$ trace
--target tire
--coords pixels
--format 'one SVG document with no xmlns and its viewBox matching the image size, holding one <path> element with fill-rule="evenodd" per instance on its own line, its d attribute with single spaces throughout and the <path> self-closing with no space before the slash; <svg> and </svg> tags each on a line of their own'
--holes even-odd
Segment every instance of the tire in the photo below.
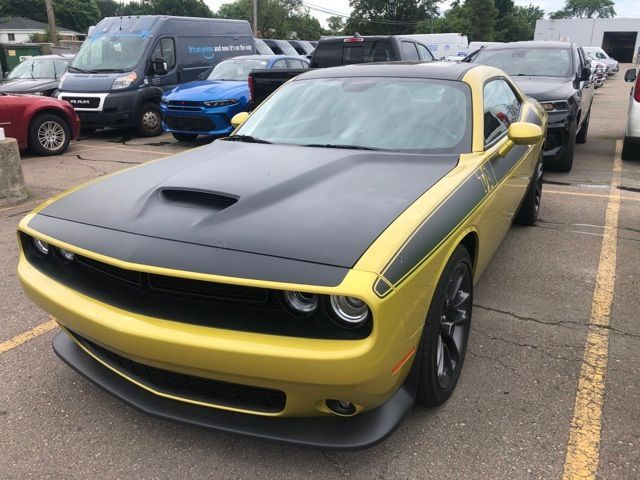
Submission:
<svg viewBox="0 0 640 480">
<path fill-rule="evenodd" d="M 472 263 L 470 255 L 464 246 L 459 245 L 449 260 L 438 282 L 427 316 L 416 359 L 419 363 L 416 402 L 424 407 L 434 407 L 442 404 L 451 396 L 457 384 L 465 357 L 471 321 L 471 312 L 473 301 Z M 449 306 L 454 300 L 459 308 L 453 309 Z M 457 321 L 462 322 L 456 325 Z"/>
<path fill-rule="evenodd" d="M 178 141 L 183 142 L 190 142 L 196 140 L 198 136 L 198 134 L 178 133 L 172 132 L 173 137 Z"/>
<path fill-rule="evenodd" d="M 630 141 L 630 140 L 625 137 L 621 154 L 621 158 L 624 160 L 640 160 L 640 143 Z"/>
<path fill-rule="evenodd" d="M 563 172 L 569 172 L 572 168 L 575 155 L 576 134 L 576 130 L 577 126 L 574 125 L 571 133 L 568 139 L 563 153 L 554 166 L 555 166 L 555 170 Z"/>
<path fill-rule="evenodd" d="M 588 130 L 589 126 L 590 116 L 591 111 L 589 111 L 589 113 L 582 126 L 578 132 L 576 136 L 576 143 L 581 144 L 582 144 L 586 143 L 587 139 Z"/>
<path fill-rule="evenodd" d="M 539 159 L 535 169 L 533 177 L 528 189 L 525 197 L 514 219 L 514 223 L 526 226 L 534 226 L 537 220 L 542 196 L 543 176 L 543 164 L 542 159 Z"/>
<path fill-rule="evenodd" d="M 65 152 L 69 145 L 71 138 L 69 127 L 64 119 L 57 115 L 53 114 L 43 114 L 35 117 L 30 124 L 28 134 L 29 140 L 28 144 L 30 149 L 37 155 L 46 156 L 59 155 Z"/>
<path fill-rule="evenodd" d="M 145 102 L 141 108 L 138 117 L 136 130 L 138 134 L 143 137 L 151 137 L 160 135 L 162 132 L 162 122 L 161 111 L 159 105 L 153 102 Z"/>
</svg>

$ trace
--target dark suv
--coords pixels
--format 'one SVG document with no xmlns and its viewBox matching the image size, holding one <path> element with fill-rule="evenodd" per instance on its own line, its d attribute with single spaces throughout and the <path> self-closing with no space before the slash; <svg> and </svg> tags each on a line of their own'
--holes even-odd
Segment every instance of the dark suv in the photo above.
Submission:
<svg viewBox="0 0 640 480">
<path fill-rule="evenodd" d="M 585 143 L 586 141 L 594 89 L 588 60 L 582 48 L 575 43 L 546 41 L 526 41 L 494 45 L 490 45 L 469 56 L 464 60 L 496 67 L 508 73 L 526 94 L 540 102 L 549 115 L 547 135 L 544 150 L 544 164 L 560 171 L 570 171 L 573 164 L 575 143 Z"/>
<path fill-rule="evenodd" d="M 319 41 L 311 59 L 311 68 L 321 68 L 372 62 L 408 61 L 433 61 L 434 57 L 426 46 L 412 39 L 399 36 L 361 36 L 356 34 L 349 37 L 329 37 L 323 38 Z"/>
</svg>

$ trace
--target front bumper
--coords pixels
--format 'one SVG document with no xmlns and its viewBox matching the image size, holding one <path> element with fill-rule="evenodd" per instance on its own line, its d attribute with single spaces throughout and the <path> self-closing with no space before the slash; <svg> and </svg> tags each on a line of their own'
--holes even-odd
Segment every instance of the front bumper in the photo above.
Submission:
<svg viewBox="0 0 640 480">
<path fill-rule="evenodd" d="M 294 418 L 262 417 L 214 409 L 191 404 L 187 404 L 155 395 L 129 382 L 94 359 L 65 333 L 60 331 L 53 340 L 53 348 L 57 355 L 71 367 L 83 376 L 108 392 L 143 412 L 162 419 L 180 422 L 199 427 L 271 440 L 328 449 L 358 449 L 372 446 L 382 441 L 395 430 L 403 418 L 410 410 L 414 402 L 414 392 L 408 381 L 388 400 L 376 409 L 348 418 L 334 417 Z"/>
<path fill-rule="evenodd" d="M 78 97 L 83 98 L 100 98 L 99 105 L 95 108 L 86 108 L 76 107 L 75 110 L 83 127 L 94 128 L 98 128 L 117 127 L 128 128 L 136 126 L 136 121 L 135 114 L 141 102 L 141 91 L 125 91 L 97 94 L 89 94 L 66 92 L 60 92 L 57 97 L 62 99 Z"/>
<path fill-rule="evenodd" d="M 225 108 L 200 108 L 196 107 L 191 110 L 185 110 L 161 104 L 161 108 L 163 117 L 163 130 L 168 132 L 216 136 L 228 136 L 234 129 L 231 124 L 231 118 L 237 113 L 243 109 L 242 106 L 236 105 Z"/>
<path fill-rule="evenodd" d="M 547 132 L 543 152 L 543 160 L 546 165 L 553 165 L 563 156 L 569 139 L 571 135 L 571 129 L 574 119 L 574 114 L 564 112 L 556 113 L 550 112 L 548 118 Z"/>
</svg>

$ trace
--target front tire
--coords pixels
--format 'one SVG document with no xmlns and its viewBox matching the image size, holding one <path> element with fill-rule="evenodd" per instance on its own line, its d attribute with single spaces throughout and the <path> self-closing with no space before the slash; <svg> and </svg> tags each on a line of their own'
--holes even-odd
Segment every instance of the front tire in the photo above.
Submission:
<svg viewBox="0 0 640 480">
<path fill-rule="evenodd" d="M 621 158 L 624 160 L 640 160 L 640 143 L 632 142 L 625 137 L 621 154 Z"/>
<path fill-rule="evenodd" d="M 555 165 L 555 170 L 563 172 L 569 172 L 572 168 L 574 160 L 575 154 L 576 135 L 576 131 L 577 125 L 574 125 L 571 133 L 568 139 L 566 144 L 565 149 L 562 155 Z"/>
<path fill-rule="evenodd" d="M 543 177 L 543 161 L 540 159 L 537 164 L 532 180 L 528 188 L 526 195 L 514 220 L 515 223 L 521 225 L 530 226 L 534 226 L 537 220 L 542 197 Z"/>
<path fill-rule="evenodd" d="M 196 140 L 198 136 L 198 134 L 179 133 L 173 132 L 172 133 L 173 137 L 178 141 L 183 142 L 191 142 Z"/>
<path fill-rule="evenodd" d="M 433 407 L 443 404 L 451 395 L 457 384 L 464 361 L 470 328 L 473 297 L 472 266 L 471 258 L 466 248 L 460 244 L 447 263 L 436 288 L 427 316 L 416 360 L 419 364 L 418 371 L 418 384 L 416 402 L 422 406 Z"/>
<path fill-rule="evenodd" d="M 65 152 L 69 145 L 71 137 L 69 128 L 64 119 L 57 115 L 53 114 L 42 114 L 33 119 L 29 128 L 29 147 L 36 155 L 46 156 L 59 155 Z"/>
<path fill-rule="evenodd" d="M 589 113 L 578 133 L 576 136 L 576 143 L 581 144 L 582 144 L 586 143 L 587 139 L 588 130 L 589 126 L 590 116 L 591 111 L 589 111 Z"/>
<path fill-rule="evenodd" d="M 160 135 L 162 132 L 162 122 L 161 111 L 159 105 L 153 102 L 145 102 L 140 110 L 137 123 L 137 127 L 136 129 L 138 134 L 143 137 L 151 137 Z"/>
</svg>

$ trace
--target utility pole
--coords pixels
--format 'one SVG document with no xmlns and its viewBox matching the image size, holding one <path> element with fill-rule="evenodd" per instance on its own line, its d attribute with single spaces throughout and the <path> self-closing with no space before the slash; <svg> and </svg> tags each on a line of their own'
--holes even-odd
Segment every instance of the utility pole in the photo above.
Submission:
<svg viewBox="0 0 640 480">
<path fill-rule="evenodd" d="M 258 29 L 257 25 L 258 19 L 258 0 L 253 0 L 253 33 L 254 37 L 258 38 Z"/>
<path fill-rule="evenodd" d="M 44 0 L 45 2 L 46 9 L 48 20 L 50 35 L 50 39 L 53 44 L 57 44 L 58 39 L 54 13 L 52 4 L 52 0 Z"/>
</svg>

